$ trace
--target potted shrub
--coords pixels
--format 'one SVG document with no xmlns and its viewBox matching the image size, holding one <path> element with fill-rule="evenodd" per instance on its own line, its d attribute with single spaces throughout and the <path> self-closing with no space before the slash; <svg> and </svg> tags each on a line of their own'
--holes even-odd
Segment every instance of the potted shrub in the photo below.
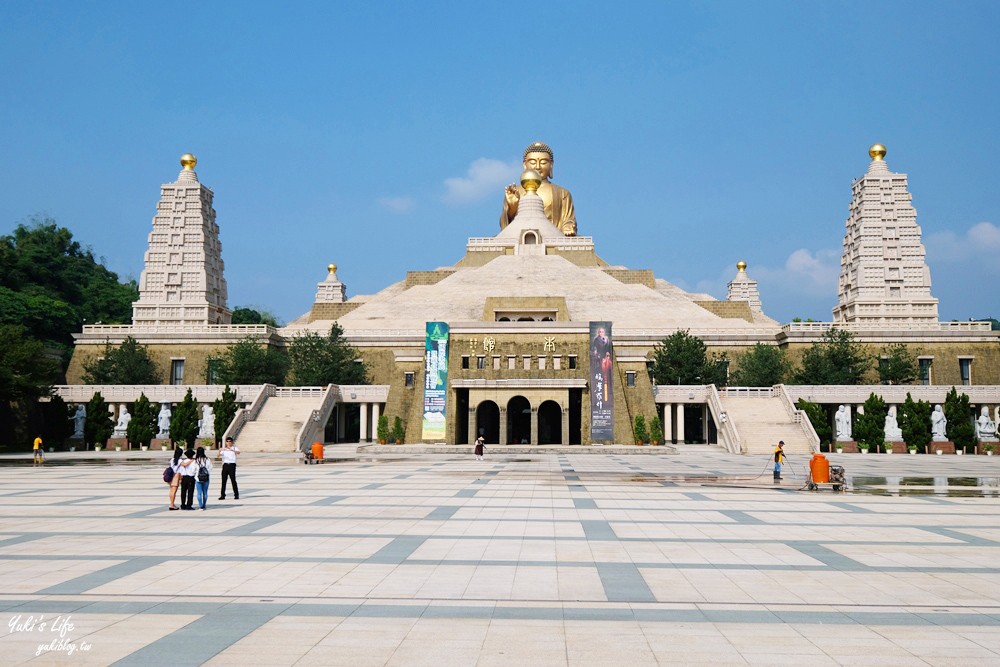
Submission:
<svg viewBox="0 0 1000 667">
<path fill-rule="evenodd" d="M 642 446 L 649 438 L 644 416 L 640 415 L 637 415 L 634 420 L 634 435 L 637 445 Z"/>
<path fill-rule="evenodd" d="M 166 442 L 162 442 L 161 445 L 161 451 L 168 451 L 169 448 Z"/>
<path fill-rule="evenodd" d="M 837 442 L 836 448 L 835 446 L 836 453 L 841 454 L 843 453 L 843 448 L 841 444 Z"/>
<path fill-rule="evenodd" d="M 983 445 L 983 449 L 984 453 L 988 456 L 992 456 L 995 448 L 994 444 L 988 443 Z"/>
<path fill-rule="evenodd" d="M 652 445 L 659 445 L 663 434 L 663 430 L 661 421 L 658 415 L 653 417 L 650 423 L 650 439 Z"/>
<path fill-rule="evenodd" d="M 908 445 L 908 450 L 911 455 L 916 455 L 917 453 L 917 446 L 915 445 Z"/>
<path fill-rule="evenodd" d="M 405 437 L 405 428 L 402 419 L 398 416 L 396 416 L 393 421 L 393 425 L 391 430 L 390 437 L 399 445 L 403 444 Z"/>
<path fill-rule="evenodd" d="M 385 444 L 389 438 L 390 432 L 388 417 L 384 414 L 379 416 L 377 424 L 377 438 L 380 444 Z"/>
</svg>

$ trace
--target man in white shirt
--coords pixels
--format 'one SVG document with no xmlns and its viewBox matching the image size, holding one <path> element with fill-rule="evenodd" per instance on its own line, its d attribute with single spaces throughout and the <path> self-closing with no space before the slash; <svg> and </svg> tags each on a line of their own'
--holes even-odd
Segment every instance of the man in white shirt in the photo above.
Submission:
<svg viewBox="0 0 1000 667">
<path fill-rule="evenodd" d="M 220 453 L 223 461 L 222 472 L 222 485 L 219 500 L 226 500 L 226 491 L 227 479 L 231 480 L 234 497 L 238 501 L 239 495 L 236 479 L 236 465 L 237 455 L 241 452 L 235 445 L 232 437 L 227 437 Z"/>
<path fill-rule="evenodd" d="M 195 476 L 197 472 L 197 465 L 194 465 L 195 453 L 192 449 L 188 449 L 179 463 L 179 473 L 181 476 L 180 488 L 181 492 L 181 510 L 194 510 L 193 506 L 195 485 Z"/>
</svg>

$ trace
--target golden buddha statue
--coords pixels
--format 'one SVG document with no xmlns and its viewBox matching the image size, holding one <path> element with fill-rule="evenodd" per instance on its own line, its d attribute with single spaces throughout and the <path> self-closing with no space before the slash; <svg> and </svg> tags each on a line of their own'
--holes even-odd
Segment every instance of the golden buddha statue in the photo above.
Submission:
<svg viewBox="0 0 1000 667">
<path fill-rule="evenodd" d="M 550 182 L 553 171 L 554 156 L 551 147 L 541 142 L 534 142 L 525 149 L 523 157 L 523 166 L 525 170 L 534 170 L 540 175 L 542 182 L 536 193 L 542 198 L 545 216 L 566 236 L 575 236 L 577 232 L 574 207 L 571 194 L 567 189 Z M 521 185 L 511 184 L 506 187 L 503 208 L 500 220 L 500 229 L 504 228 L 516 217 L 520 198 L 526 192 Z"/>
</svg>

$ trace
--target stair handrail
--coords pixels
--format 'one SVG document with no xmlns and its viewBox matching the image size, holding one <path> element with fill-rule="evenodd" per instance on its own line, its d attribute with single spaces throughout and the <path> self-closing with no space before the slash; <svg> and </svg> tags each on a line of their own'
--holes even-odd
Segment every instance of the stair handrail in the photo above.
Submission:
<svg viewBox="0 0 1000 667">
<path fill-rule="evenodd" d="M 318 408 L 311 410 L 309 417 L 301 426 L 296 437 L 296 451 L 306 451 L 321 429 L 325 428 L 326 423 L 333 408 L 339 400 L 340 396 L 339 386 L 330 384 L 324 387 L 323 398 Z"/>
<path fill-rule="evenodd" d="M 223 435 L 223 439 L 231 437 L 235 440 L 238 436 L 247 422 L 255 420 L 259 414 L 268 397 L 273 396 L 275 392 L 275 385 L 271 384 L 263 384 L 252 403 L 246 408 L 242 408 L 238 410 L 233 420 Z"/>
<path fill-rule="evenodd" d="M 794 423 L 798 424 L 806 438 L 811 452 L 816 453 L 820 451 L 820 439 L 806 413 L 794 405 L 783 384 L 774 385 L 775 393 L 781 400 L 784 407 Z"/>
<path fill-rule="evenodd" d="M 723 409 L 719 392 L 716 385 L 707 385 L 707 392 L 708 404 L 713 412 L 719 433 L 723 434 L 727 450 L 732 453 L 746 453 L 746 449 L 743 444 L 736 426 L 728 416 L 727 412 Z"/>
</svg>

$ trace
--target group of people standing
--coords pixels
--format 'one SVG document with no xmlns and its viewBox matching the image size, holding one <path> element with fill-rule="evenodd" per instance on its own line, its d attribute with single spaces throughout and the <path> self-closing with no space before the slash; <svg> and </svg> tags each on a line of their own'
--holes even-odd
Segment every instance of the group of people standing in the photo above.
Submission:
<svg viewBox="0 0 1000 667">
<path fill-rule="evenodd" d="M 196 490 L 200 510 L 205 510 L 207 506 L 209 482 L 211 478 L 212 462 L 203 447 L 185 450 L 178 446 L 169 465 L 173 473 L 170 480 L 169 510 L 194 510 L 194 498 Z M 220 453 L 223 462 L 222 475 L 222 487 L 219 499 L 223 501 L 226 497 L 226 481 L 231 481 L 235 500 L 240 498 L 236 481 L 236 459 L 239 452 L 232 438 L 228 436 Z M 175 503 L 178 489 L 181 495 L 180 508 Z"/>
</svg>

